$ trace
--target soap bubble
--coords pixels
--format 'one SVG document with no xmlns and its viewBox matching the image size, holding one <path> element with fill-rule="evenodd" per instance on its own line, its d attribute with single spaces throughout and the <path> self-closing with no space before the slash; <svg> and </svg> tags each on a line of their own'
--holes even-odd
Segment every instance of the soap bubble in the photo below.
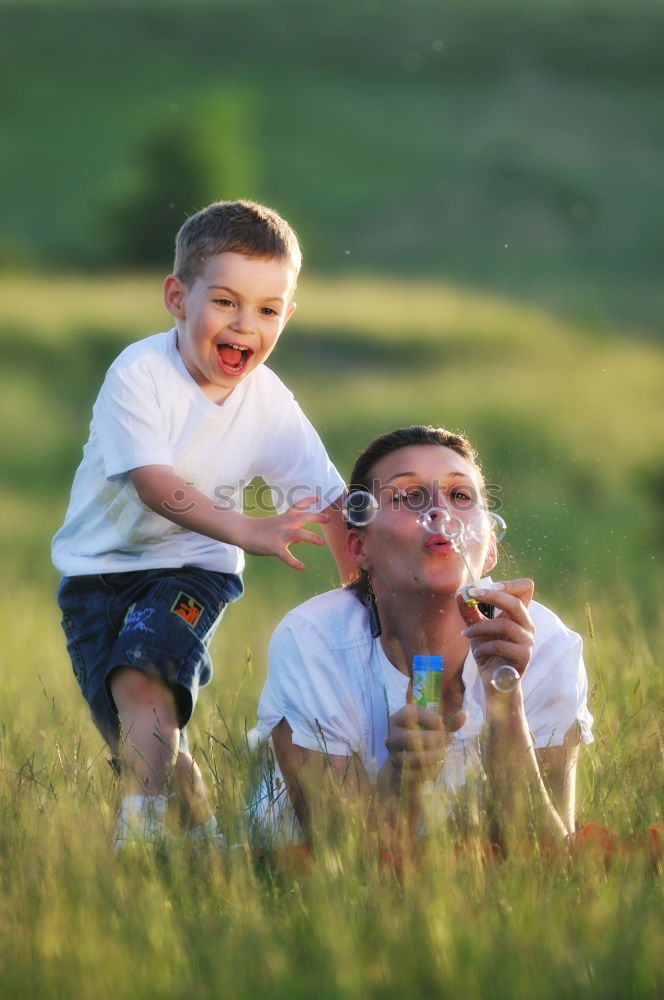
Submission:
<svg viewBox="0 0 664 1000">
<path fill-rule="evenodd" d="M 466 545 L 485 542 L 488 532 L 486 524 L 483 522 L 481 523 L 470 523 L 465 526 L 463 538 Z"/>
<path fill-rule="evenodd" d="M 354 527 L 364 527 L 371 523 L 376 516 L 378 509 L 378 503 L 375 497 L 367 491 L 361 490 L 357 490 L 352 492 L 347 496 L 342 513 L 345 521 Z"/>
<path fill-rule="evenodd" d="M 517 670 L 512 666 L 507 664 L 503 664 L 495 668 L 490 682 L 492 687 L 501 693 L 510 693 L 515 690 L 520 681 L 520 676 Z"/>
<path fill-rule="evenodd" d="M 429 533 L 435 535 L 439 535 L 449 541 L 454 542 L 462 538 L 464 527 L 462 520 L 445 509 L 433 507 L 428 511 L 419 515 L 416 522 Z"/>
<path fill-rule="evenodd" d="M 496 542 L 500 542 L 506 534 L 507 526 L 503 518 L 499 515 L 489 511 L 489 523 L 483 520 L 480 522 L 472 522 L 466 525 L 464 531 L 464 540 L 467 545 L 485 542 L 489 533 L 493 533 Z"/>
<path fill-rule="evenodd" d="M 507 532 L 507 526 L 505 521 L 501 516 L 494 512 L 490 512 L 489 515 L 493 522 L 493 532 L 496 542 L 501 542 Z"/>
<path fill-rule="evenodd" d="M 485 542 L 488 534 L 492 533 L 496 541 L 500 542 L 506 534 L 507 526 L 503 518 L 494 512 L 488 512 L 489 526 L 485 519 L 464 524 L 460 517 L 452 514 L 445 508 L 433 507 L 418 516 L 417 523 L 430 534 L 439 535 L 452 542 L 457 550 L 464 548 L 470 545 Z"/>
</svg>

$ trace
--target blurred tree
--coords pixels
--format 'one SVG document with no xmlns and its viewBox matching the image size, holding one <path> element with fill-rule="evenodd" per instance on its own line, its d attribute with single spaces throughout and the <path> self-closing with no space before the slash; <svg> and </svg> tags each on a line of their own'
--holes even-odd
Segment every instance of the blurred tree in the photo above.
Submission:
<svg viewBox="0 0 664 1000">
<path fill-rule="evenodd" d="M 211 183 L 208 157 L 194 130 L 190 128 L 185 136 L 180 128 L 166 130 L 150 137 L 138 154 L 136 165 L 128 190 L 114 196 L 103 211 L 110 256 L 113 262 L 129 264 L 167 266 L 171 260 L 175 234 L 185 217 L 208 202 Z"/>
</svg>

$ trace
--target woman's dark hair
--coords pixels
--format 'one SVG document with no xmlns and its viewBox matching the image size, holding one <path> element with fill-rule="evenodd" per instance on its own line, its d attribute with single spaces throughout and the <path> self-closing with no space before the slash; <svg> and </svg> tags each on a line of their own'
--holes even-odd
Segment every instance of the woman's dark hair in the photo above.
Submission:
<svg viewBox="0 0 664 1000">
<path fill-rule="evenodd" d="M 401 448 L 419 445 L 432 445 L 450 448 L 475 465 L 481 473 L 476 451 L 465 436 L 444 429 L 423 425 L 413 425 L 385 433 L 374 439 L 357 457 L 350 478 L 349 493 L 358 490 L 373 493 L 375 488 L 374 470 L 377 463 L 385 456 Z M 366 603 L 370 585 L 368 573 L 364 570 L 358 570 L 358 577 L 347 585 L 362 603 Z"/>
</svg>

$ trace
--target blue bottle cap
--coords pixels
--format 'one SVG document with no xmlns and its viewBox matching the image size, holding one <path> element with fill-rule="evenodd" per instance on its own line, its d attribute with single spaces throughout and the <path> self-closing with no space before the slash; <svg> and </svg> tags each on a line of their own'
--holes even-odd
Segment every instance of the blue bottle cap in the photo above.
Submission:
<svg viewBox="0 0 664 1000">
<path fill-rule="evenodd" d="M 428 671 L 442 671 L 443 667 L 443 657 L 438 655 L 415 655 L 413 659 L 413 670 Z"/>
</svg>

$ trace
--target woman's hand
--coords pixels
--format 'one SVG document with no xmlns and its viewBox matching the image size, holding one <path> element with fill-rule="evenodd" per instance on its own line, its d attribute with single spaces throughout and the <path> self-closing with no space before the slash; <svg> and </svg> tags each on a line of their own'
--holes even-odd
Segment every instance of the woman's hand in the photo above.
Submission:
<svg viewBox="0 0 664 1000">
<path fill-rule="evenodd" d="M 398 779 L 398 783 L 417 783 L 435 778 L 439 772 L 444 761 L 450 733 L 460 728 L 466 720 L 466 713 L 460 711 L 451 717 L 451 724 L 447 727 L 439 713 L 418 705 L 405 706 L 390 717 L 387 737 L 385 742 L 388 752 L 388 759 L 383 767 L 390 768 L 393 777 Z"/>
<path fill-rule="evenodd" d="M 471 648 L 486 691 L 491 691 L 490 682 L 496 667 L 506 664 L 513 666 L 521 677 L 527 668 L 532 654 L 534 638 L 534 626 L 527 609 L 533 595 L 534 583 L 528 579 L 518 579 L 501 583 L 500 588 L 483 590 L 473 587 L 473 593 L 480 602 L 492 605 L 498 613 L 494 618 L 488 619 L 474 606 L 468 606 L 461 595 L 457 595 L 457 602 L 460 613 L 467 626 L 462 633 L 470 639 Z"/>
<path fill-rule="evenodd" d="M 474 586 L 473 593 L 480 601 L 496 608 L 497 616 L 492 619 L 485 618 L 476 606 L 467 606 L 460 594 L 457 598 L 459 610 L 466 624 L 463 634 L 467 636 L 483 682 L 486 698 L 487 731 L 484 759 L 500 838 L 507 844 L 516 845 L 523 842 L 526 832 L 535 828 L 543 838 L 566 843 L 568 831 L 552 803 L 542 777 L 526 718 L 520 684 L 510 693 L 496 691 L 491 684 L 494 671 L 503 664 L 511 665 L 522 677 L 530 663 L 534 638 L 534 626 L 527 611 L 534 589 L 534 583 L 526 578 L 504 582 L 499 589 L 480 590 Z"/>
</svg>

